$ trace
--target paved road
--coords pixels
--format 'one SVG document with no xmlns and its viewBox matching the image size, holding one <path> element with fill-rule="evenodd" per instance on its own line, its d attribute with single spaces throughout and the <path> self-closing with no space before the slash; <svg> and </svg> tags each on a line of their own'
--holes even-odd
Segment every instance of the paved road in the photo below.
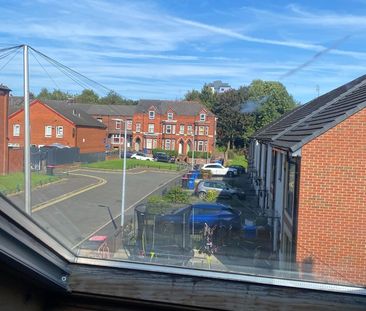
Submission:
<svg viewBox="0 0 366 311">
<path fill-rule="evenodd" d="M 108 208 L 99 206 L 100 205 L 109 206 L 113 218 L 116 218 L 117 225 L 119 225 L 121 209 L 121 196 L 122 176 L 121 172 L 112 172 L 81 169 L 69 172 L 60 182 L 32 191 L 32 203 L 33 217 L 51 234 L 64 243 L 67 247 L 74 248 L 90 236 L 105 228 L 108 223 L 112 226 Z M 131 170 L 127 173 L 125 211 L 126 222 L 132 217 L 134 204 L 181 174 L 174 172 L 140 170 Z M 21 207 L 24 206 L 22 194 L 10 198 Z"/>
</svg>

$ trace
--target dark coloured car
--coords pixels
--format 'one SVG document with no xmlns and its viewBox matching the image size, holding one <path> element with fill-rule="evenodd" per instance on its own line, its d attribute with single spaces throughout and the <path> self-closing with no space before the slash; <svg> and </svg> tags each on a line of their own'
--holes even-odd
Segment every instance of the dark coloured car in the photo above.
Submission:
<svg viewBox="0 0 366 311">
<path fill-rule="evenodd" d="M 130 151 L 126 151 L 126 158 L 131 158 L 131 157 L 134 153 Z M 124 157 L 124 153 L 122 150 L 121 157 L 122 159 Z"/>
<path fill-rule="evenodd" d="M 160 162 L 173 163 L 175 162 L 175 158 L 168 155 L 165 153 L 159 152 L 155 154 L 154 159 L 155 161 Z"/>
<path fill-rule="evenodd" d="M 203 230 L 205 224 L 211 227 L 216 225 L 219 227 L 224 227 L 240 233 L 241 228 L 241 217 L 240 219 L 241 212 L 226 205 L 218 203 L 196 203 L 180 209 L 170 214 L 159 216 L 156 219 L 157 228 L 162 232 L 171 232 L 172 227 L 177 232 L 182 231 L 185 224 L 188 225 L 191 232 L 193 231 L 193 223 L 194 225 L 194 230 L 197 231 Z"/>
<path fill-rule="evenodd" d="M 231 165 L 228 167 L 237 169 L 239 175 L 241 175 L 245 173 L 246 172 L 246 168 L 244 166 L 240 165 Z"/>
</svg>

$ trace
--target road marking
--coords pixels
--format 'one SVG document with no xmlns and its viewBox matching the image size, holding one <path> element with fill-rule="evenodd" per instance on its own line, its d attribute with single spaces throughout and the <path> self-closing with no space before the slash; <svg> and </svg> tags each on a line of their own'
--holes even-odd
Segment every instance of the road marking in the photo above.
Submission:
<svg viewBox="0 0 366 311">
<path fill-rule="evenodd" d="M 79 171 L 83 171 L 97 173 L 102 173 L 115 174 L 122 175 L 122 170 L 120 171 L 111 170 L 107 170 L 89 169 L 79 168 L 81 169 L 77 169 L 69 171 L 68 172 L 68 173 L 73 172 Z M 142 170 L 144 171 L 136 172 L 137 173 L 129 172 L 127 170 L 126 174 L 129 175 L 134 175 L 141 174 L 147 172 L 146 170 Z"/>
<path fill-rule="evenodd" d="M 179 176 L 175 176 L 175 177 L 170 179 L 164 183 L 160 185 L 150 192 L 143 197 L 141 199 L 134 203 L 126 209 L 125 208 L 125 212 L 132 208 L 138 204 L 153 193 L 159 189 L 163 187 L 169 183 L 173 180 L 177 178 L 179 178 Z M 72 250 L 79 246 L 87 240 L 112 222 L 112 219 L 106 223 L 101 226 L 79 242 L 75 245 L 71 247 L 71 251 Z M 118 214 L 118 215 L 113 218 L 113 221 L 117 219 L 117 218 L 121 216 L 121 213 Z"/>
<path fill-rule="evenodd" d="M 86 174 L 74 173 L 70 173 L 70 175 L 81 176 L 86 177 L 93 178 L 98 180 L 98 182 L 78 189 L 59 196 L 57 197 L 33 206 L 32 208 L 32 212 L 36 212 L 48 207 L 52 205 L 63 201 L 90 190 L 94 189 L 103 185 L 107 183 L 107 180 L 97 176 L 88 175 Z"/>
</svg>

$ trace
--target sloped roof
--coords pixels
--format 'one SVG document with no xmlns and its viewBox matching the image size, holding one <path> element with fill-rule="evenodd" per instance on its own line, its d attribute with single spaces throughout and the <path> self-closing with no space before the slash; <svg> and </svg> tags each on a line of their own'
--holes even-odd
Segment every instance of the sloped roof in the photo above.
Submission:
<svg viewBox="0 0 366 311">
<path fill-rule="evenodd" d="M 252 136 L 258 140 L 271 142 L 272 145 L 289 149 L 295 151 L 308 142 L 317 137 L 355 113 L 366 107 L 366 74 L 321 96 L 289 112 L 285 115 L 263 128 Z"/>
<path fill-rule="evenodd" d="M 39 101 L 45 104 L 75 124 L 75 125 L 80 126 L 94 127 L 103 128 L 107 128 L 104 124 L 95 119 L 82 109 L 81 109 L 76 106 L 72 104 L 68 104 L 68 103 L 64 101 L 47 100 L 43 100 Z"/>
<path fill-rule="evenodd" d="M 91 115 L 101 115 L 122 116 L 130 116 L 132 117 L 136 109 L 136 105 L 108 105 L 94 104 L 74 103 L 74 106 L 85 111 L 86 112 Z"/>
<path fill-rule="evenodd" d="M 179 115 L 194 116 L 199 114 L 202 110 L 206 110 L 207 115 L 214 116 L 214 114 L 210 111 L 203 105 L 201 103 L 188 101 L 180 101 L 158 100 L 140 100 L 136 107 L 136 112 L 147 112 L 151 106 L 155 106 L 158 114 L 166 114 L 170 108 L 177 114 Z"/>
<path fill-rule="evenodd" d="M 2 90 L 10 92 L 12 90 L 10 89 L 5 85 L 1 84 L 0 84 L 0 90 Z"/>
</svg>

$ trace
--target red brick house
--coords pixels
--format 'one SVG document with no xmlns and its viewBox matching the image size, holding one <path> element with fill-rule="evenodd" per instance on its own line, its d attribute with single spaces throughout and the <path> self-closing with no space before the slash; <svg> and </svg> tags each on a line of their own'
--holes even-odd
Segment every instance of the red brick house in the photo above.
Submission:
<svg viewBox="0 0 366 311">
<path fill-rule="evenodd" d="M 215 146 L 216 126 L 216 119 L 214 114 L 201 104 L 196 102 L 180 101 L 148 100 L 140 100 L 133 116 L 133 128 L 132 133 L 133 137 L 132 148 L 135 150 L 144 150 L 150 153 L 154 148 L 159 148 L 167 150 L 175 150 L 181 155 L 186 154 L 191 150 L 206 152 L 212 152 Z"/>
<path fill-rule="evenodd" d="M 293 110 L 255 134 L 250 149 L 250 165 L 254 186 L 258 194 L 261 208 L 269 215 L 270 222 L 273 226 L 273 249 L 279 256 L 281 267 L 298 269 L 306 275 L 308 271 L 317 280 L 366 286 L 366 127 L 366 76 L 362 76 Z"/>
<path fill-rule="evenodd" d="M 120 145 L 123 149 L 124 129 L 125 123 L 115 119 L 121 119 L 126 121 L 127 129 L 127 148 L 131 148 L 132 144 L 132 139 L 133 117 L 136 107 L 135 105 L 117 105 L 83 104 L 72 104 L 76 107 L 83 110 L 94 118 L 101 122 L 107 126 L 106 133 L 106 149 L 119 149 Z"/>
<path fill-rule="evenodd" d="M 0 175 L 4 175 L 8 173 L 8 160 L 9 156 L 8 149 L 8 109 L 9 97 L 10 89 L 0 83 Z"/>
<path fill-rule="evenodd" d="M 53 143 L 59 143 L 71 147 L 79 147 L 81 154 L 104 152 L 105 148 L 106 126 L 89 115 L 83 110 L 68 104 L 62 101 L 45 101 L 35 100 L 30 105 L 31 140 L 31 143 L 38 146 L 49 145 Z M 23 147 L 24 143 L 24 109 L 22 108 L 9 115 L 8 134 L 9 142 L 9 146 L 18 147 Z"/>
</svg>

